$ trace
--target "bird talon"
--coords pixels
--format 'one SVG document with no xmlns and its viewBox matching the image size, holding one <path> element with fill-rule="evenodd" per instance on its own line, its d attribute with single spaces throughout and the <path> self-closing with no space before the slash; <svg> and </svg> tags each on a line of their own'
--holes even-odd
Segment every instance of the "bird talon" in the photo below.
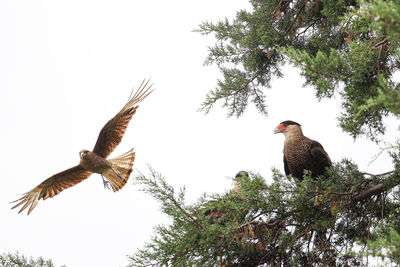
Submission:
<svg viewBox="0 0 400 267">
<path fill-rule="evenodd" d="M 109 155 L 118 145 L 124 135 L 129 122 L 136 111 L 139 103 L 147 97 L 152 91 L 148 80 L 144 80 L 136 92 L 132 91 L 128 101 L 116 115 L 107 122 L 100 132 L 93 151 L 83 150 L 79 153 L 80 159 L 80 163 L 74 167 L 68 169 L 58 173 L 48 178 L 34 188 L 22 196 L 12 208 L 22 205 L 20 212 L 29 207 L 28 216 L 36 206 L 39 200 L 44 199 L 51 198 L 68 188 L 77 184 L 86 179 L 93 173 L 107 174 L 112 161 L 106 159 Z M 119 181 L 115 184 L 111 178 L 106 181 L 102 174 L 103 184 L 105 188 L 111 189 L 115 192 L 122 188 L 126 183 L 132 170 L 133 162 L 135 158 L 135 153 L 131 150 L 119 158 L 123 162 L 118 162 L 118 158 L 114 159 L 119 167 L 123 170 L 124 175 L 117 173 L 117 176 L 123 181 Z"/>
<path fill-rule="evenodd" d="M 101 176 L 103 180 L 103 184 L 105 189 L 112 189 L 110 188 L 110 184 L 101 174 Z"/>
</svg>

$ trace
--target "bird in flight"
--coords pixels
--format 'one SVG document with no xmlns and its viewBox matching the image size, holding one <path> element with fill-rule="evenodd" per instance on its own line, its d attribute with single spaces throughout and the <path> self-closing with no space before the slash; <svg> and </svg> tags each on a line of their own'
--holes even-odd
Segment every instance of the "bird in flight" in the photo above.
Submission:
<svg viewBox="0 0 400 267">
<path fill-rule="evenodd" d="M 144 80 L 136 92 L 132 96 L 132 93 L 124 107 L 110 120 L 106 124 L 101 130 L 96 143 L 92 151 L 85 150 L 79 151 L 80 160 L 79 164 L 69 169 L 65 170 L 50 177 L 28 192 L 23 195 L 23 197 L 13 202 L 18 202 L 12 209 L 17 207 L 23 205 L 19 212 L 20 213 L 29 206 L 28 216 L 36 206 L 39 200 L 53 197 L 64 190 L 77 184 L 86 179 L 93 173 L 99 173 L 103 179 L 104 186 L 107 188 L 111 187 L 114 192 L 120 190 L 127 182 L 129 178 L 135 158 L 135 153 L 132 149 L 119 157 L 107 160 L 107 158 L 120 142 L 125 132 L 132 117 L 136 112 L 139 103 L 151 93 L 150 89 L 152 85 L 149 85 L 149 81 Z"/>
</svg>

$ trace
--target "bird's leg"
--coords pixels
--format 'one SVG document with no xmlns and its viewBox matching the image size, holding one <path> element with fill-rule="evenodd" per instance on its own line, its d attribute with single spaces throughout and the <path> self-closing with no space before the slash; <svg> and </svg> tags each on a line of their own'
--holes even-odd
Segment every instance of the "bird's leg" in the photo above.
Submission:
<svg viewBox="0 0 400 267">
<path fill-rule="evenodd" d="M 105 189 L 112 189 L 110 187 L 110 183 L 104 178 L 102 174 L 101 175 L 101 176 L 103 180 L 103 184 Z"/>
</svg>

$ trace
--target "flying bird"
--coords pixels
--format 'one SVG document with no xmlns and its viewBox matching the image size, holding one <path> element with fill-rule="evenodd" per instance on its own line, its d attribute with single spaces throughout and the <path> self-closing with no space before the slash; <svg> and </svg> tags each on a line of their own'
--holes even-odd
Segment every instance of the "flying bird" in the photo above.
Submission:
<svg viewBox="0 0 400 267">
<path fill-rule="evenodd" d="M 316 141 L 304 136 L 300 124 L 293 121 L 288 120 L 282 122 L 274 129 L 274 133 L 283 133 L 285 137 L 283 153 L 284 151 L 284 168 L 286 176 L 290 174 L 301 181 L 303 178 L 304 170 L 310 170 L 313 178 L 318 176 L 324 174 L 326 167 L 332 166 L 331 160 L 321 144 Z"/>
<path fill-rule="evenodd" d="M 114 192 L 120 190 L 127 182 L 129 178 L 135 158 L 135 153 L 132 149 L 119 157 L 107 160 L 107 158 L 120 142 L 125 132 L 132 117 L 136 112 L 139 103 L 151 93 L 149 82 L 144 80 L 136 92 L 132 96 L 132 93 L 124 107 L 111 119 L 106 124 L 101 130 L 96 143 L 92 151 L 85 150 L 79 151 L 80 160 L 79 164 L 69 169 L 65 170 L 50 177 L 28 192 L 23 195 L 23 197 L 13 202 L 18 202 L 12 209 L 17 207 L 23 205 L 19 212 L 20 213 L 29 206 L 28 215 L 32 212 L 40 199 L 46 200 L 47 198 L 51 198 L 68 188 L 73 186 L 88 178 L 93 173 L 97 173 L 101 175 L 105 188 L 111 187 Z"/>
</svg>

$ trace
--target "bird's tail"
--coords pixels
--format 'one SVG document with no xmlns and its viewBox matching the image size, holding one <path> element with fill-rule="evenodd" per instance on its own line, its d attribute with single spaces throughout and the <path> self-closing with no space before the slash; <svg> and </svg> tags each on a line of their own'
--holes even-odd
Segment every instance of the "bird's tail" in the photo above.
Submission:
<svg viewBox="0 0 400 267">
<path fill-rule="evenodd" d="M 135 159 L 135 153 L 132 148 L 126 153 L 118 157 L 113 159 L 109 159 L 112 165 L 112 168 L 101 174 L 107 179 L 111 186 L 114 192 L 120 190 L 127 182 L 132 171 L 133 163 Z"/>
</svg>

